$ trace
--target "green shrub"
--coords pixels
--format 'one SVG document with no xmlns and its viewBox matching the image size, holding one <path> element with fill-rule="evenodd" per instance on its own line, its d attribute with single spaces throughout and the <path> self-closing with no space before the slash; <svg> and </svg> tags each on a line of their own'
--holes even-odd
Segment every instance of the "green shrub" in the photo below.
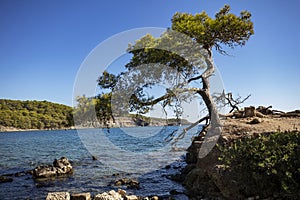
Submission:
<svg viewBox="0 0 300 200">
<path fill-rule="evenodd" d="M 282 132 L 278 133 L 262 134 L 258 136 L 250 138 L 245 138 L 235 141 L 224 147 L 220 147 L 221 153 L 220 159 L 225 166 L 227 171 L 233 175 L 239 185 L 243 186 L 244 194 L 249 195 L 258 195 L 261 197 L 267 197 L 271 195 L 275 195 L 279 198 L 299 198 L 300 196 L 300 132 Z"/>
</svg>

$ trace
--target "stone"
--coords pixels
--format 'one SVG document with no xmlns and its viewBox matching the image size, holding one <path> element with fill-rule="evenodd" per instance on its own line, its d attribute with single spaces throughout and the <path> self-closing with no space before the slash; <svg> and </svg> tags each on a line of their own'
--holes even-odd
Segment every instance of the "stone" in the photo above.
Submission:
<svg viewBox="0 0 300 200">
<path fill-rule="evenodd" d="M 115 182 L 116 187 L 117 186 L 124 185 L 128 183 L 129 181 L 130 180 L 126 178 L 122 178 L 118 180 Z"/>
<path fill-rule="evenodd" d="M 166 164 L 165 169 L 170 169 L 171 167 L 171 165 L 167 165 Z"/>
<path fill-rule="evenodd" d="M 70 194 L 67 192 L 55 192 L 51 193 L 47 193 L 49 194 L 47 195 L 46 200 L 70 200 Z"/>
<path fill-rule="evenodd" d="M 97 194 L 94 198 L 94 200 L 116 200 L 114 198 L 105 192 L 101 194 Z"/>
<path fill-rule="evenodd" d="M 121 189 L 118 189 L 118 193 L 122 196 L 125 196 L 126 195 L 126 191 Z"/>
<path fill-rule="evenodd" d="M 140 189 L 140 186 L 138 181 L 136 180 L 130 180 L 127 184 L 127 188 L 134 189 Z"/>
<path fill-rule="evenodd" d="M 125 199 L 128 200 L 139 200 L 139 198 L 137 196 L 133 195 L 129 195 L 128 197 L 127 195 Z"/>
<path fill-rule="evenodd" d="M 56 167 L 58 175 L 65 174 L 69 173 L 73 171 L 73 168 L 69 161 L 66 157 L 62 157 L 61 159 L 57 160 L 55 159 L 53 163 L 53 166 Z"/>
<path fill-rule="evenodd" d="M 251 124 L 258 124 L 262 122 L 261 119 L 257 118 L 255 118 L 246 123 Z"/>
<path fill-rule="evenodd" d="M 153 198 L 152 196 L 150 200 L 159 200 L 159 197 L 155 196 L 153 196 Z"/>
<path fill-rule="evenodd" d="M 126 186 L 128 187 L 126 188 L 135 189 L 140 189 L 139 182 L 137 180 L 125 178 L 121 178 L 123 179 L 120 179 L 115 182 L 115 186 L 127 185 Z"/>
<path fill-rule="evenodd" d="M 25 172 L 18 172 L 13 175 L 16 177 L 20 177 L 25 175 Z"/>
<path fill-rule="evenodd" d="M 119 180 L 115 182 L 115 186 L 119 186 L 123 185 L 122 181 Z"/>
<path fill-rule="evenodd" d="M 93 155 L 92 157 L 92 161 L 93 159 L 94 161 L 99 159 L 97 157 Z"/>
<path fill-rule="evenodd" d="M 0 176 L 0 183 L 4 183 L 11 182 L 14 180 L 12 178 L 4 176 Z"/>
<path fill-rule="evenodd" d="M 185 179 L 185 175 L 182 173 L 178 173 L 180 174 L 174 174 L 167 176 L 167 178 L 173 181 L 178 182 L 183 182 Z"/>
<path fill-rule="evenodd" d="M 76 194 L 71 194 L 71 200 L 91 200 L 91 194 L 89 193 L 80 193 Z"/>
<path fill-rule="evenodd" d="M 115 190 L 110 190 L 112 191 L 101 193 L 103 194 L 97 194 L 94 199 L 95 200 L 123 200 L 122 195 L 117 192 L 113 191 Z"/>
<path fill-rule="evenodd" d="M 53 167 L 52 165 L 45 165 L 37 166 L 32 172 L 33 177 L 36 178 L 46 178 L 59 176 L 71 173 L 73 172 L 73 168 L 68 159 L 64 157 L 63 157 L 58 160 L 56 158 L 53 163 Z"/>
<path fill-rule="evenodd" d="M 251 107 L 245 107 L 244 110 L 245 108 L 244 113 L 244 117 L 247 117 L 245 118 L 250 117 L 254 117 L 255 115 L 255 107 L 253 106 L 249 106 Z"/>
<path fill-rule="evenodd" d="M 182 193 L 177 191 L 177 190 L 174 189 L 169 192 L 171 195 L 183 194 Z"/>
<path fill-rule="evenodd" d="M 43 165 L 36 167 L 33 172 L 33 176 L 36 178 L 46 178 L 53 177 L 57 175 L 57 171 L 56 168 L 53 167 L 48 165 Z"/>
<path fill-rule="evenodd" d="M 116 199 L 122 199 L 121 193 L 120 195 L 118 192 L 117 192 L 113 190 L 112 190 L 107 193 Z"/>
</svg>

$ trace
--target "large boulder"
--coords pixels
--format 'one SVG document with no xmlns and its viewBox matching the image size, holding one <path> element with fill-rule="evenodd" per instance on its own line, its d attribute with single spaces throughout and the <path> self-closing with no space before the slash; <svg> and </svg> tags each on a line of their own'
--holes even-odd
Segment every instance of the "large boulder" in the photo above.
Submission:
<svg viewBox="0 0 300 200">
<path fill-rule="evenodd" d="M 34 178 L 46 178 L 59 176 L 69 174 L 73 172 L 73 168 L 68 159 L 64 157 L 63 157 L 58 160 L 56 158 L 53 163 L 53 167 L 52 165 L 42 165 L 38 166 L 33 170 L 32 174 Z"/>
<path fill-rule="evenodd" d="M 69 161 L 66 157 L 62 157 L 62 158 L 58 160 L 56 159 L 54 160 L 53 165 L 56 169 L 57 171 L 57 175 L 61 175 L 71 173 L 73 170 L 73 168 Z"/>
</svg>

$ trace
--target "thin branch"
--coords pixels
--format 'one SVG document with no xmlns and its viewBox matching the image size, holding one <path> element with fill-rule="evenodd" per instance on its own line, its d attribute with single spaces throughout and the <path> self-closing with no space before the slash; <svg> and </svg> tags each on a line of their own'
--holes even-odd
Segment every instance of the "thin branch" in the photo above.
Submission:
<svg viewBox="0 0 300 200">
<path fill-rule="evenodd" d="M 187 82 L 188 83 L 193 82 L 191 81 L 197 80 L 202 78 L 202 75 L 200 75 L 189 79 Z"/>
<path fill-rule="evenodd" d="M 202 133 L 202 132 L 207 125 L 208 124 L 209 116 L 205 116 L 207 117 L 204 117 L 195 122 L 186 128 L 184 129 L 183 130 L 177 138 L 176 137 L 172 143 L 172 145 L 173 145 L 178 142 L 178 140 L 182 139 L 188 131 L 196 126 L 200 123 L 204 121 L 204 120 L 206 121 L 206 125 L 205 125 L 200 133 Z"/>
<path fill-rule="evenodd" d="M 231 108 L 232 108 L 229 113 L 233 112 L 235 110 L 239 111 L 238 105 L 242 104 L 243 103 L 248 99 L 250 98 L 251 94 L 248 95 L 248 96 L 241 100 L 241 97 L 236 98 L 238 99 L 233 99 L 232 94 L 233 93 L 228 93 L 227 96 L 225 94 L 224 97 L 227 101 Z"/>
</svg>

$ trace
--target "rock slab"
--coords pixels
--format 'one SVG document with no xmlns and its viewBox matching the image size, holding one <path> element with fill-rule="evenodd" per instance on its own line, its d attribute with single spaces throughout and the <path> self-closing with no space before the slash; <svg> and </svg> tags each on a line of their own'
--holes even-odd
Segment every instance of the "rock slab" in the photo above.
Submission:
<svg viewBox="0 0 300 200">
<path fill-rule="evenodd" d="M 51 193 L 47 193 L 49 194 L 47 195 L 46 200 L 70 200 L 70 194 L 67 192 L 55 192 Z"/>
</svg>

